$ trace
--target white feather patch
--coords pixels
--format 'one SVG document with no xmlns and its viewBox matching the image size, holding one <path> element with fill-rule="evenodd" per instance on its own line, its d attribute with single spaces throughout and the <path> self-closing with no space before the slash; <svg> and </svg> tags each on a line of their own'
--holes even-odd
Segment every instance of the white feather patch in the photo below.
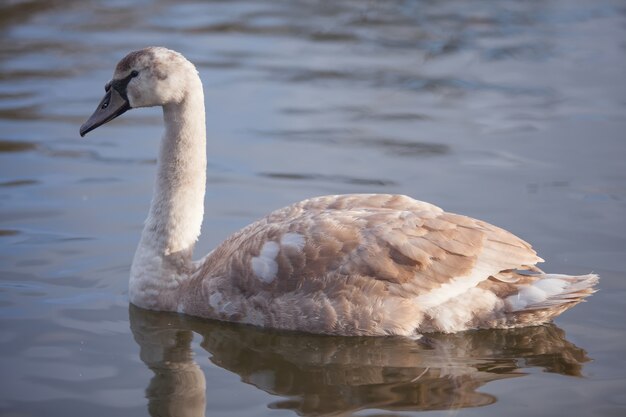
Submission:
<svg viewBox="0 0 626 417">
<path fill-rule="evenodd" d="M 271 241 L 267 241 L 263 246 L 259 255 L 259 256 L 251 258 L 251 266 L 254 273 L 261 281 L 268 283 L 274 280 L 278 271 L 278 265 L 275 260 L 280 250 L 278 243 Z"/>
<path fill-rule="evenodd" d="M 299 251 L 303 249 L 305 244 L 305 239 L 303 235 L 298 233 L 285 233 L 282 237 L 280 242 L 281 246 L 290 247 L 297 249 Z"/>
<path fill-rule="evenodd" d="M 519 311 L 524 309 L 529 306 L 535 305 L 543 302 L 554 296 L 563 292 L 569 283 L 562 279 L 556 278 L 560 276 L 556 274 L 545 275 L 547 278 L 540 279 L 531 285 L 527 285 L 520 287 L 519 292 L 506 298 L 506 300 L 509 304 L 512 311 Z"/>
<path fill-rule="evenodd" d="M 564 288 L 568 285 L 567 281 L 561 279 L 551 278 L 546 278 L 538 281 L 533 284 L 533 286 L 538 288 L 542 290 L 549 296 L 555 295 L 563 292 Z"/>
<path fill-rule="evenodd" d="M 275 259 L 278 253 L 280 248 L 278 244 L 276 242 L 270 241 L 266 241 L 261 250 L 260 257 L 264 257 L 270 259 Z"/>
</svg>

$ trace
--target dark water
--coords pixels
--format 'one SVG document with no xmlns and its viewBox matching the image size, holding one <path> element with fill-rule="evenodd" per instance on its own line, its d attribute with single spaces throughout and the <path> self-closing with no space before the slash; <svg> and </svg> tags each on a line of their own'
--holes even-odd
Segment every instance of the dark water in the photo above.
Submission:
<svg viewBox="0 0 626 417">
<path fill-rule="evenodd" d="M 0 5 L 0 416 L 182 416 L 403 415 L 558 416 L 626 415 L 626 6 L 621 0 L 575 1 L 189 1 L 3 1 Z M 126 289 L 130 263 L 150 199 L 161 120 L 158 110 L 133 111 L 82 140 L 77 129 L 95 107 L 117 61 L 130 49 L 161 44 L 180 51 L 198 65 L 206 90 L 209 164 L 205 222 L 197 253 L 201 255 L 237 229 L 273 209 L 310 196 L 333 193 L 364 192 L 402 193 L 498 224 L 531 241 L 545 259 L 547 271 L 581 274 L 593 271 L 601 275 L 600 292 L 548 326 L 510 331 L 486 331 L 430 336 L 426 340 L 338 338 L 276 333 L 129 308 Z"/>
</svg>

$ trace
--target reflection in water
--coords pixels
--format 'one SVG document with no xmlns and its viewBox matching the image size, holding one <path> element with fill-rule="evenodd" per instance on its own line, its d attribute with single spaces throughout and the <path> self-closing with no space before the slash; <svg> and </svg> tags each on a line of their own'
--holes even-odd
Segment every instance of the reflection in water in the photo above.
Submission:
<svg viewBox="0 0 626 417">
<path fill-rule="evenodd" d="M 496 397 L 476 390 L 492 380 L 524 376 L 523 368 L 538 367 L 546 371 L 572 376 L 580 376 L 583 363 L 589 360 L 584 351 L 566 340 L 563 331 L 554 325 L 507 330 L 476 331 L 450 335 L 434 334 L 418 341 L 396 337 L 374 338 L 313 336 L 305 334 L 274 332 L 246 326 L 204 320 L 181 315 L 143 310 L 131 305 L 129 312 L 132 332 L 141 349 L 140 358 L 155 374 L 147 388 L 148 405 L 151 416 L 205 416 L 205 379 L 201 369 L 193 360 L 190 344 L 194 331 L 204 337 L 201 346 L 211 354 L 210 360 L 215 364 L 239 375 L 244 382 L 283 398 L 269 405 L 270 408 L 289 409 L 303 415 L 334 414 L 372 408 L 392 410 L 435 410 L 482 406 L 495 403 Z"/>
<path fill-rule="evenodd" d="M 155 373 L 146 390 L 146 396 L 149 400 L 148 407 L 151 416 L 204 416 L 206 383 L 202 371 L 194 361 L 190 345 L 193 336 L 189 326 L 184 319 L 172 314 L 164 314 L 142 310 L 130 305 L 130 324 L 134 337 L 140 348 L 140 359 Z"/>
</svg>

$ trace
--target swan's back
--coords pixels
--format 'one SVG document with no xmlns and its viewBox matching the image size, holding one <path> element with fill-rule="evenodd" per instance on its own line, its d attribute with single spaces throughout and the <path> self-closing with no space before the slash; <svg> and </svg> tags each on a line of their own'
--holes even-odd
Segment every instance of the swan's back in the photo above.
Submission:
<svg viewBox="0 0 626 417">
<path fill-rule="evenodd" d="M 195 315 L 292 330 L 302 330 L 321 333 L 378 335 L 389 334 L 409 335 L 424 331 L 455 331 L 479 327 L 507 327 L 545 321 L 591 292 L 592 275 L 584 278 L 562 277 L 558 281 L 548 276 L 551 286 L 536 286 L 547 277 L 533 265 L 541 260 L 529 244 L 504 230 L 475 219 L 445 212 L 436 206 L 399 195 L 370 194 L 320 197 L 304 201 L 276 211 L 230 237 L 210 254 L 189 285 L 199 287 L 195 297 L 184 297 L 181 310 Z M 563 290 L 577 282 L 585 282 L 575 296 L 555 301 L 555 288 Z"/>
</svg>

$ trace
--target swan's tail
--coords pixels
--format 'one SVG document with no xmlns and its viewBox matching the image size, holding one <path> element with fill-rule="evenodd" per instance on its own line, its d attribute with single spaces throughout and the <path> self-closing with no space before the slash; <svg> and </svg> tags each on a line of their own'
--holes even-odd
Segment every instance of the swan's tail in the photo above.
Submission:
<svg viewBox="0 0 626 417">
<path fill-rule="evenodd" d="M 548 321 L 570 308 L 581 302 L 596 291 L 594 287 L 599 279 L 598 275 L 592 274 L 577 276 L 573 276 L 558 274 L 540 274 L 537 280 L 526 285 L 521 285 L 517 293 L 506 298 L 510 318 L 514 325 L 521 325 L 536 324 Z"/>
</svg>

